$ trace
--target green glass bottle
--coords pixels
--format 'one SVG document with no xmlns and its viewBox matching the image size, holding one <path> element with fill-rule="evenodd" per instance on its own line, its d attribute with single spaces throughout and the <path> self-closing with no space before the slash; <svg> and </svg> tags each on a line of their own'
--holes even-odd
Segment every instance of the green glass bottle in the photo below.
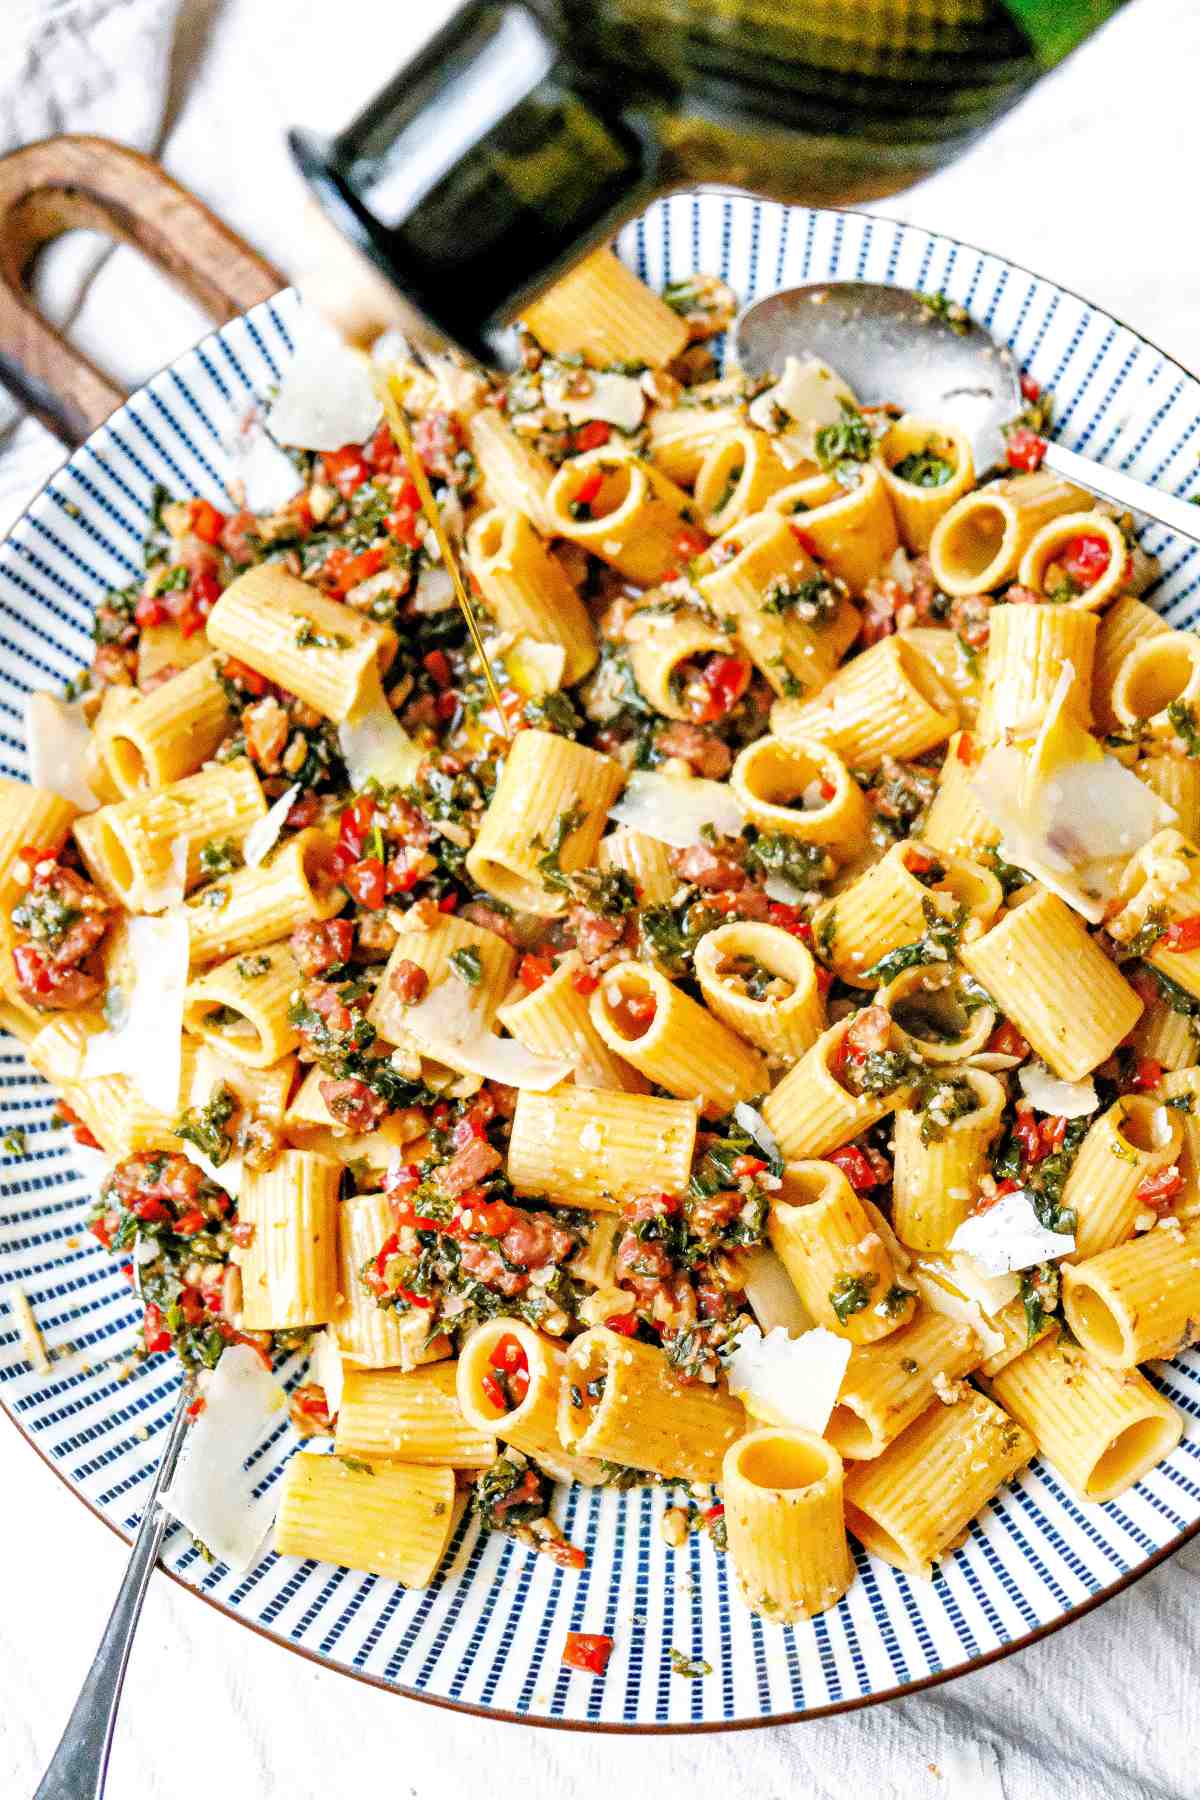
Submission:
<svg viewBox="0 0 1200 1800">
<path fill-rule="evenodd" d="M 331 140 L 294 130 L 292 150 L 329 217 L 443 333 L 477 354 L 492 356 L 504 325 L 550 280 L 656 194 L 713 181 L 790 201 L 850 205 L 895 192 L 951 160 L 1057 62 L 1116 11 L 1125 0 L 473 0 Z"/>
</svg>

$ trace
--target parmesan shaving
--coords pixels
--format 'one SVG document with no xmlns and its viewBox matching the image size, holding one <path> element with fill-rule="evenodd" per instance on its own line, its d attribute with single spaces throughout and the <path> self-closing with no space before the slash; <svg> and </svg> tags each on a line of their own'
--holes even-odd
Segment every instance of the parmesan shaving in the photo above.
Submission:
<svg viewBox="0 0 1200 1800">
<path fill-rule="evenodd" d="M 449 975 L 405 1012 L 406 1031 L 425 1054 L 457 1070 L 517 1088 L 544 1093 L 568 1077 L 576 1065 L 571 1061 L 538 1055 L 512 1039 L 503 1039 L 489 1030 L 469 992 L 455 976 Z"/>
<path fill-rule="evenodd" d="M 1090 1076 L 1080 1081 L 1071 1082 L 1057 1078 L 1040 1062 L 1022 1064 L 1017 1078 L 1023 1094 L 1038 1112 L 1070 1119 L 1086 1116 L 1097 1110 L 1100 1104 L 1093 1080 Z"/>
<path fill-rule="evenodd" d="M 799 430 L 786 434 L 796 462 L 816 459 L 816 432 L 823 426 L 839 423 L 843 416 L 842 406 L 858 407 L 855 395 L 835 371 L 815 357 L 798 358 L 787 356 L 781 377 L 775 385 L 751 402 L 748 411 L 749 420 L 761 429 L 774 433 L 780 430 L 780 414 L 797 423 Z"/>
<path fill-rule="evenodd" d="M 276 442 L 316 451 L 330 452 L 371 438 L 383 414 L 368 360 L 348 347 L 334 327 L 315 310 L 304 310 L 295 334 L 295 350 L 264 423 Z"/>
<path fill-rule="evenodd" d="M 1091 923 L 1101 923 L 1126 859 L 1148 838 L 1175 818 L 1174 811 L 1124 766 L 1108 756 L 1053 763 L 1046 761 L 1044 740 L 1039 740 L 1040 754 L 1037 763 L 1016 746 L 997 746 L 987 752 L 970 783 L 981 807 L 1002 833 L 1000 854 L 1049 888 Z"/>
<path fill-rule="evenodd" d="M 362 789 L 372 779 L 384 787 L 408 785 L 414 779 L 423 754 L 409 737 L 393 713 L 376 675 L 353 716 L 338 726 L 338 741 L 352 787 Z"/>
<path fill-rule="evenodd" d="M 70 704 L 47 692 L 34 691 L 26 696 L 24 716 L 24 728 L 30 776 L 33 785 L 56 793 L 85 812 L 95 810 L 100 802 L 88 783 L 86 775 L 86 754 L 92 735 L 80 705 Z"/>
<path fill-rule="evenodd" d="M 791 1338 L 781 1325 L 764 1334 L 756 1324 L 743 1326 L 728 1365 L 729 1388 L 755 1418 L 772 1425 L 803 1428 L 820 1434 L 826 1430 L 850 1358 L 850 1342 L 819 1326 Z"/>
<path fill-rule="evenodd" d="M 626 825 L 674 848 L 687 848 L 705 843 L 705 826 L 722 836 L 738 836 L 745 823 L 745 815 L 727 785 L 713 780 L 672 776 L 650 771 L 634 771 L 608 816 L 611 821 Z"/>
<path fill-rule="evenodd" d="M 227 445 L 234 476 L 242 485 L 245 506 L 256 513 L 276 513 L 305 488 L 304 479 L 292 461 L 266 431 L 262 419 L 252 412 L 242 423 Z"/>
<path fill-rule="evenodd" d="M 739 1266 L 741 1284 L 755 1319 L 762 1331 L 768 1334 L 775 1328 L 783 1329 L 789 1337 L 796 1338 L 812 1329 L 814 1324 L 781 1260 L 769 1246 L 759 1245 L 746 1253 Z"/>
<path fill-rule="evenodd" d="M 204 1406 L 190 1430 L 171 1483 L 160 1499 L 163 1507 L 235 1573 L 248 1568 L 255 1560 L 273 1524 L 279 1490 L 278 1483 L 256 1497 L 257 1476 L 244 1465 L 286 1415 L 286 1395 L 251 1347 L 236 1343 L 226 1348 L 213 1372 L 200 1376 Z"/>
<path fill-rule="evenodd" d="M 595 372 L 587 371 L 578 384 L 587 383 L 587 393 L 574 395 L 569 391 L 575 380 L 562 376 L 543 383 L 543 393 L 546 401 L 575 425 L 596 421 L 609 423 L 625 433 L 633 433 L 642 422 L 645 409 L 645 395 L 639 378 L 612 372 Z"/>
<path fill-rule="evenodd" d="M 158 917 L 133 916 L 128 921 L 128 962 L 133 978 L 121 1024 L 89 1038 L 83 1064 L 82 1079 L 118 1074 L 128 1076 L 147 1104 L 173 1119 L 178 1105 L 181 1080 L 184 996 L 189 966 L 189 927 L 183 911 L 174 909 Z"/>
<path fill-rule="evenodd" d="M 184 1156 L 202 1171 L 206 1176 L 235 1200 L 239 1198 L 244 1170 L 242 1155 L 231 1155 L 219 1166 L 187 1138 L 181 1138 L 179 1147 Z"/>
<path fill-rule="evenodd" d="M 984 1212 L 972 1215 L 959 1226 L 950 1241 L 951 1251 L 965 1251 L 990 1275 L 1001 1275 L 1022 1270 L 1068 1254 L 1076 1248 L 1074 1234 L 1050 1232 L 1038 1220 L 1030 1195 L 1023 1189 L 1016 1189 L 1004 1195 Z"/>
<path fill-rule="evenodd" d="M 781 1173 L 784 1166 L 783 1152 L 762 1115 L 747 1102 L 737 1102 L 733 1110 L 733 1119 L 756 1145 L 765 1157 L 773 1172 Z"/>
<path fill-rule="evenodd" d="M 566 659 L 565 648 L 561 645 L 544 642 L 521 634 L 502 655 L 508 676 L 520 690 L 532 698 L 538 698 L 562 688 Z"/>
<path fill-rule="evenodd" d="M 189 857 L 189 847 L 186 839 L 180 837 L 172 842 L 169 867 L 159 887 L 148 886 L 142 891 L 142 911 L 150 913 L 159 913 L 181 906 L 186 895 Z"/>
<path fill-rule="evenodd" d="M 342 1402 L 344 1386 L 344 1372 L 341 1354 L 334 1332 L 328 1326 L 314 1335 L 310 1342 L 310 1371 L 314 1382 L 322 1388 L 325 1394 L 328 1414 L 331 1420 L 338 1414 Z"/>
<path fill-rule="evenodd" d="M 289 787 L 272 805 L 264 817 L 255 822 L 246 836 L 243 847 L 243 857 L 246 867 L 258 867 L 274 848 L 286 824 L 287 818 L 296 797 L 301 791 L 300 784 L 296 783 Z"/>
<path fill-rule="evenodd" d="M 931 1310 L 971 1327 L 979 1339 L 987 1358 L 1005 1349 L 1005 1338 L 993 1321 L 1019 1293 L 1019 1284 L 1014 1274 L 991 1275 L 965 1250 L 946 1254 L 921 1256 L 911 1273 L 923 1300 Z"/>
</svg>

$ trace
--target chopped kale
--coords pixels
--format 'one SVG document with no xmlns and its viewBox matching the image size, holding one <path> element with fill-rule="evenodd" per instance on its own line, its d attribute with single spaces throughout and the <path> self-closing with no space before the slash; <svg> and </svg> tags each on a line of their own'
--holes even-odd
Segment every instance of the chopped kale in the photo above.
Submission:
<svg viewBox="0 0 1200 1800">
<path fill-rule="evenodd" d="M 242 980 L 252 980 L 260 978 L 268 972 L 272 966 L 272 958 L 264 952 L 256 952 L 239 957 L 235 963 L 235 970 Z"/>
<path fill-rule="evenodd" d="M 471 988 L 479 987 L 483 973 L 481 957 L 478 949 L 474 947 L 463 947 L 451 953 L 448 959 L 449 965 L 458 979 Z"/>
<path fill-rule="evenodd" d="M 238 1108 L 237 1098 L 226 1084 L 218 1083 L 205 1107 L 186 1109 L 175 1125 L 176 1135 L 190 1142 L 216 1166 L 222 1165 L 234 1150 L 234 1135 L 227 1129 Z"/>
<path fill-rule="evenodd" d="M 843 399 L 840 403 L 843 416 L 839 422 L 819 428 L 815 436 L 815 446 L 818 460 L 824 469 L 838 473 L 868 461 L 873 453 L 874 441 L 870 426 L 858 408 Z"/>
<path fill-rule="evenodd" d="M 532 847 L 540 851 L 536 866 L 541 876 L 543 885 L 549 892 L 571 892 L 571 879 L 561 868 L 561 856 L 567 842 L 586 820 L 587 814 L 583 809 L 574 806 L 559 813 L 548 844 L 539 836 L 532 839 Z"/>
<path fill-rule="evenodd" d="M 861 1275 L 847 1273 L 838 1277 L 829 1291 L 829 1301 L 840 1324 L 846 1324 L 850 1317 L 866 1309 L 870 1302 L 872 1289 L 877 1285 L 878 1277 L 873 1273 Z"/>
<path fill-rule="evenodd" d="M 766 613 L 787 616 L 817 629 L 827 627 L 836 616 L 846 594 L 845 586 L 832 575 L 815 575 L 802 581 L 790 582 L 785 576 L 778 577 L 769 587 L 761 608 Z"/>
<path fill-rule="evenodd" d="M 764 831 L 748 825 L 745 831 L 746 846 L 745 865 L 748 871 L 778 876 L 801 892 L 814 889 L 830 876 L 832 866 L 828 854 L 822 846 L 806 842 L 787 833 Z"/>
<path fill-rule="evenodd" d="M 205 878 L 214 878 L 229 873 L 240 866 L 242 859 L 239 847 L 231 839 L 209 841 L 202 846 L 199 852 L 199 867 Z"/>
<path fill-rule="evenodd" d="M 670 1650 L 670 1660 L 672 1672 L 688 1679 L 697 1679 L 712 1674 L 712 1665 L 701 1657 L 690 1657 L 675 1647 Z"/>
<path fill-rule="evenodd" d="M 923 488 L 935 488 L 946 484 L 955 474 L 955 465 L 951 460 L 939 454 L 929 446 L 922 450 L 908 454 L 894 465 L 892 472 L 898 479 Z"/>
<path fill-rule="evenodd" d="M 523 719 L 527 725 L 555 733 L 571 739 L 577 738 L 585 723 L 567 694 L 561 691 L 553 691 L 527 701 L 523 710 Z"/>
</svg>

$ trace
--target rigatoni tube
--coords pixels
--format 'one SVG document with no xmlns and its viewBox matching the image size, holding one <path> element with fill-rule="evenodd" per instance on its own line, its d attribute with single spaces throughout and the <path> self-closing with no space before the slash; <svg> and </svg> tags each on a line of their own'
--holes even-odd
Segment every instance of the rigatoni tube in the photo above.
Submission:
<svg viewBox="0 0 1200 1800">
<path fill-rule="evenodd" d="M 465 865 L 478 885 L 510 905 L 544 916 L 556 916 L 571 903 L 570 874 L 593 863 L 610 807 L 624 784 L 624 771 L 615 760 L 549 732 L 529 728 L 517 733 L 506 755 L 503 770 Z"/>
<path fill-rule="evenodd" d="M 462 1508 L 456 1506 L 454 1470 L 382 1463 L 352 1469 L 342 1458 L 299 1451 L 290 1458 L 284 1470 L 273 1543 L 277 1554 L 324 1561 L 378 1575 L 416 1589 L 429 1585 L 444 1555 Z"/>
<path fill-rule="evenodd" d="M 726 1449 L 747 1427 L 742 1404 L 713 1386 L 680 1380 L 661 1350 L 600 1326 L 584 1331 L 569 1347 L 559 1405 L 559 1435 L 568 1451 L 679 1479 L 718 1482 Z"/>
<path fill-rule="evenodd" d="M 880 1559 L 911 1575 L 929 1578 L 933 1563 L 960 1541 L 970 1522 L 999 1488 L 1032 1458 L 1036 1444 L 1026 1429 L 983 1394 L 969 1390 L 951 1405 L 936 1401 L 874 1460 L 855 1462 L 845 1476 L 846 1520 L 849 1531 Z"/>
<path fill-rule="evenodd" d="M 771 1427 L 750 1432 L 732 1445 L 724 1457 L 722 1477 L 728 1548 L 739 1590 L 748 1606 L 771 1621 L 783 1624 L 823 1612 L 836 1603 L 849 1586 L 854 1572 L 843 1516 L 843 1469 L 838 1451 L 812 1431 Z"/>
<path fill-rule="evenodd" d="M 1152 966 L 1192 995 L 1200 998 L 1200 848 L 1176 829 L 1167 829 L 1157 833 L 1133 855 L 1121 875 L 1118 892 L 1124 904 L 1107 926 L 1112 936 L 1125 945 L 1141 934 L 1147 939 L 1140 952 Z"/>
<path fill-rule="evenodd" d="M 829 1026 L 795 1066 L 766 1097 L 762 1106 L 763 1117 L 789 1160 L 823 1157 L 851 1140 L 901 1104 L 912 1084 L 901 1079 L 893 1089 L 855 1091 L 846 1080 L 846 1035 L 853 1021 L 849 1016 Z"/>
<path fill-rule="evenodd" d="M 866 799 L 842 757 L 821 741 L 767 736 L 755 740 L 740 752 L 729 775 L 731 789 L 750 821 L 764 832 L 779 832 L 825 848 L 840 864 L 853 861 L 865 844 L 869 819 Z"/>
<path fill-rule="evenodd" d="M 959 428 L 906 413 L 892 425 L 877 448 L 878 467 L 892 504 L 903 543 L 914 555 L 926 552 L 936 523 L 972 486 L 976 475 L 969 440 Z"/>
<path fill-rule="evenodd" d="M 982 1179 L 988 1172 L 988 1149 L 1000 1130 L 1007 1094 L 997 1076 L 980 1069 L 949 1070 L 923 1088 L 918 1103 L 911 1100 L 895 1115 L 893 1221 L 902 1243 L 916 1250 L 946 1249 L 958 1226 L 969 1216 L 979 1196 Z"/>
<path fill-rule="evenodd" d="M 1029 737 L 1036 735 L 1067 665 L 1072 670 L 1065 709 L 1083 728 L 1090 726 L 1092 677 L 1099 622 L 1094 615 L 1051 606 L 1011 604 L 992 608 L 982 702 L 975 730 L 984 741 L 1000 740 L 1008 730 Z"/>
<path fill-rule="evenodd" d="M 214 752 L 229 728 L 231 714 L 227 695 L 217 679 L 217 656 L 209 655 L 118 710 L 108 728 L 96 731 L 99 755 L 120 795 L 161 788 L 196 771 Z"/>
<path fill-rule="evenodd" d="M 710 1013 L 765 1053 L 793 1061 L 807 1051 L 825 1028 L 825 1012 L 813 956 L 802 942 L 781 927 L 763 922 L 734 921 L 706 933 L 697 946 L 694 960 L 695 974 Z"/>
<path fill-rule="evenodd" d="M 1088 933 L 1079 917 L 1057 896 L 1040 889 L 994 923 L 982 937 L 961 947 L 961 961 L 1054 1072 L 1064 1080 L 1080 1080 L 1105 1060 L 1134 1027 L 1142 1011 L 1142 1001 Z"/>
<path fill-rule="evenodd" d="M 815 739 L 828 744 L 851 766 L 874 769 L 888 756 L 904 759 L 918 758 L 947 739 L 958 726 L 958 710 L 929 660 L 911 646 L 890 635 L 861 653 L 840 669 L 812 699 L 776 701 L 771 714 L 771 729 L 783 738 Z"/>
<path fill-rule="evenodd" d="M 529 992 L 522 988 L 497 1011 L 497 1020 L 512 1037 L 536 1054 L 563 1058 L 574 1063 L 574 1082 L 580 1088 L 602 1088 L 639 1093 L 648 1091 L 648 1080 L 622 1057 L 613 1053 L 591 1021 L 589 996 L 582 978 L 586 968 L 577 949 L 562 954 L 551 974 Z"/>
<path fill-rule="evenodd" d="M 473 1469 L 487 1468 L 496 1456 L 495 1435 L 465 1417 L 458 1400 L 455 1364 L 444 1360 L 412 1371 L 347 1369 L 335 1433 L 335 1453 L 374 1462 L 379 1460 Z"/>
<path fill-rule="evenodd" d="M 339 1266 L 337 1306 L 332 1320 L 338 1345 L 347 1362 L 365 1368 L 398 1368 L 406 1371 L 449 1355 L 451 1346 L 444 1333 L 429 1339 L 428 1320 L 423 1309 L 413 1308 L 406 1313 L 380 1306 L 362 1283 L 362 1268 L 374 1259 L 395 1230 L 395 1217 L 381 1192 L 352 1196 L 341 1203 L 338 1213 Z"/>
<path fill-rule="evenodd" d="M 253 1068 L 266 1068 L 297 1047 L 300 1031 L 290 1016 L 292 997 L 300 982 L 299 969 L 288 942 L 279 942 L 254 957 L 237 956 L 219 964 L 190 984 L 185 995 L 184 1028 L 240 1063 Z"/>
<path fill-rule="evenodd" d="M 920 941 L 941 922 L 966 943 L 979 936 L 999 912 L 1004 893 L 996 876 L 980 865 L 912 838 L 893 845 L 881 859 L 814 912 L 813 929 L 818 941 L 828 937 L 830 966 L 846 982 L 862 986 L 876 982 L 875 968 L 890 952 Z"/>
<path fill-rule="evenodd" d="M 981 1363 L 983 1352 L 979 1339 L 968 1324 L 922 1308 L 904 1328 L 876 1342 L 854 1346 L 825 1435 L 843 1457 L 856 1460 L 873 1460 L 941 1394 L 954 1394 L 956 1384 Z"/>
<path fill-rule="evenodd" d="M 718 1105 L 727 1112 L 738 1102 L 763 1093 L 769 1081 L 760 1055 L 713 1015 L 650 966 L 623 961 L 604 973 L 590 1001 L 590 1018 L 597 1033 L 610 1050 L 623 1058 L 650 1080 L 678 1097 Z"/>
<path fill-rule="evenodd" d="M 159 790 L 112 803 L 76 820 L 73 833 L 85 863 L 96 881 L 129 911 L 159 911 L 178 899 L 176 858 L 185 850 L 184 890 L 197 886 L 204 873 L 200 852 L 213 841 L 239 849 L 253 825 L 266 814 L 267 804 L 256 772 L 247 760 L 210 767 Z"/>
<path fill-rule="evenodd" d="M 1091 1360 L 1082 1349 L 1053 1332 L 993 1376 L 991 1387 L 998 1400 L 1029 1431 L 1039 1450 L 1081 1500 L 1100 1503 L 1114 1499 L 1170 1454 L 1181 1437 L 1182 1418 L 1136 1369 L 1116 1370 Z"/>
<path fill-rule="evenodd" d="M 689 496 L 655 468 L 633 454 L 605 448 L 586 452 L 563 463 L 545 498 L 552 531 L 602 558 L 628 579 L 643 585 L 655 584 L 682 560 L 677 540 L 694 513 Z"/>
<path fill-rule="evenodd" d="M 857 634 L 860 618 L 844 587 L 816 564 L 781 515 L 771 512 L 755 514 L 722 536 L 708 559 L 714 565 L 698 579 L 698 589 L 708 608 L 717 618 L 732 618 L 744 649 L 778 695 L 810 696 L 823 688 Z"/>
<path fill-rule="evenodd" d="M 476 517 L 467 534 L 467 552 L 486 605 L 502 630 L 526 635 L 536 640 L 561 646 L 564 652 L 563 685 L 572 685 L 589 672 L 597 658 L 595 634 L 587 611 L 562 567 L 523 514 L 511 508 L 497 507 Z"/>
<path fill-rule="evenodd" d="M 929 547 L 935 582 L 944 592 L 957 596 L 995 591 L 1013 579 L 1028 546 L 1041 526 L 1058 515 L 1075 509 L 1082 498 L 1079 491 L 1045 470 L 1003 478 L 960 498 L 934 528 Z"/>
<path fill-rule="evenodd" d="M 234 1249 L 232 1259 L 241 1265 L 243 1299 L 242 1326 L 248 1330 L 274 1330 L 329 1323 L 336 1313 L 338 1298 L 338 1201 L 343 1168 L 339 1162 L 307 1151 L 286 1149 L 271 1170 L 245 1170 L 239 1201 L 239 1221 L 250 1233 L 248 1245 Z"/>
<path fill-rule="evenodd" d="M 1094 1360 L 1115 1368 L 1128 1368 L 1151 1359 L 1173 1357 L 1186 1342 L 1200 1317 L 1200 1225 L 1185 1226 L 1177 1219 L 1167 1218 L 1140 1236 L 1102 1252 L 1077 1265 L 1063 1267 L 1063 1308 L 1068 1323 L 1085 1352 Z"/>
<path fill-rule="evenodd" d="M 771 1198 L 769 1238 L 809 1314 L 819 1324 L 854 1343 L 867 1343 L 897 1330 L 912 1317 L 916 1300 L 915 1291 L 900 1284 L 891 1252 L 841 1170 L 832 1163 L 816 1160 L 788 1164 L 779 1191 Z"/>
<path fill-rule="evenodd" d="M 478 1326 L 464 1339 L 456 1370 L 458 1401 L 463 1417 L 475 1428 L 517 1448 L 554 1473 L 556 1479 L 576 1479 L 587 1485 L 599 1485 L 605 1477 L 599 1460 L 569 1456 L 560 1439 L 558 1425 L 560 1402 L 566 1374 L 566 1346 L 520 1320 L 500 1317 Z"/>
<path fill-rule="evenodd" d="M 1091 1123 L 1062 1191 L 1062 1204 L 1076 1214 L 1074 1261 L 1088 1258 L 1124 1240 L 1132 1231 L 1143 1204 L 1138 1192 L 1145 1179 L 1178 1160 L 1183 1140 L 1179 1113 L 1152 1096 L 1133 1094 L 1124 1096 Z"/>
<path fill-rule="evenodd" d="M 657 369 L 672 361 L 688 344 L 688 329 L 684 320 L 617 258 L 607 245 L 578 262 L 524 310 L 521 320 L 541 346 L 555 355 L 581 354 L 591 366 L 602 369 L 615 362 L 636 361 Z"/>
<path fill-rule="evenodd" d="M 327 718 L 341 723 L 351 716 L 376 672 L 384 672 L 394 657 L 397 641 L 395 631 L 374 621 L 273 564 L 261 564 L 240 574 L 222 594 L 209 616 L 206 629 L 210 644 L 296 695 Z"/>
<path fill-rule="evenodd" d="M 683 1193 L 689 1178 L 697 1128 L 697 1107 L 695 1102 L 595 1089 L 563 1087 L 545 1095 L 519 1089 L 510 1135 L 506 1174 L 516 1191 L 526 1194 L 546 1194 L 557 1202 L 613 1212 L 624 1202 L 648 1191 Z"/>
<path fill-rule="evenodd" d="M 185 908 L 189 929 L 190 954 L 193 964 L 203 964 L 236 954 L 244 954 L 288 937 L 301 922 L 328 920 L 344 908 L 348 897 L 334 874 L 330 859 L 334 846 L 328 834 L 313 826 L 290 836 L 263 865 L 238 869 L 195 891 Z"/>
</svg>

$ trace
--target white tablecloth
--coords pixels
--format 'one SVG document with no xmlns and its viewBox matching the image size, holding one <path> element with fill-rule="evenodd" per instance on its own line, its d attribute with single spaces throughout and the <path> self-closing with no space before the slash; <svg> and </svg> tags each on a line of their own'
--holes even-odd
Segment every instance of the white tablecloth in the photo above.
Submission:
<svg viewBox="0 0 1200 1800">
<path fill-rule="evenodd" d="M 996 1666 L 909 1701 L 811 1725 L 691 1739 L 636 1741 L 506 1726 L 419 1706 L 329 1673 L 243 1631 L 159 1575 L 152 1584 L 127 1686 L 109 1784 L 112 1800 L 324 1800 L 379 1788 L 425 1800 L 460 1792 L 516 1800 L 551 1793 L 587 1800 L 634 1792 L 670 1800 L 694 1793 L 892 1800 L 1192 1800 L 1200 1790 L 1200 1715 L 1194 1675 L 1200 1650 L 1200 1546 L 1196 1546 L 1076 1626 Z M 161 151 L 167 166 L 282 267 L 297 270 L 306 257 L 297 222 L 300 191 L 282 144 L 283 125 L 339 123 L 362 55 L 379 71 L 451 11 L 450 0 L 120 0 L 5 0 L 0 38 L 0 147 L 60 129 L 97 129 Z M 1193 0 L 1135 0 L 1125 14 L 958 166 L 878 210 L 977 242 L 1063 281 L 1137 327 L 1192 368 L 1200 368 L 1194 185 L 1200 162 L 1200 11 Z M 125 1552 L 4 1424 L 0 1428 L 0 1695 L 0 1795 L 31 1795 L 89 1663 L 119 1578 Z M 139 381 L 198 334 L 202 320 L 125 250 L 103 259 L 85 244 L 54 256 L 45 285 L 79 343 L 126 382 Z M 0 419 L 0 529 L 18 513 L 61 454 L 38 426 Z"/>
</svg>

